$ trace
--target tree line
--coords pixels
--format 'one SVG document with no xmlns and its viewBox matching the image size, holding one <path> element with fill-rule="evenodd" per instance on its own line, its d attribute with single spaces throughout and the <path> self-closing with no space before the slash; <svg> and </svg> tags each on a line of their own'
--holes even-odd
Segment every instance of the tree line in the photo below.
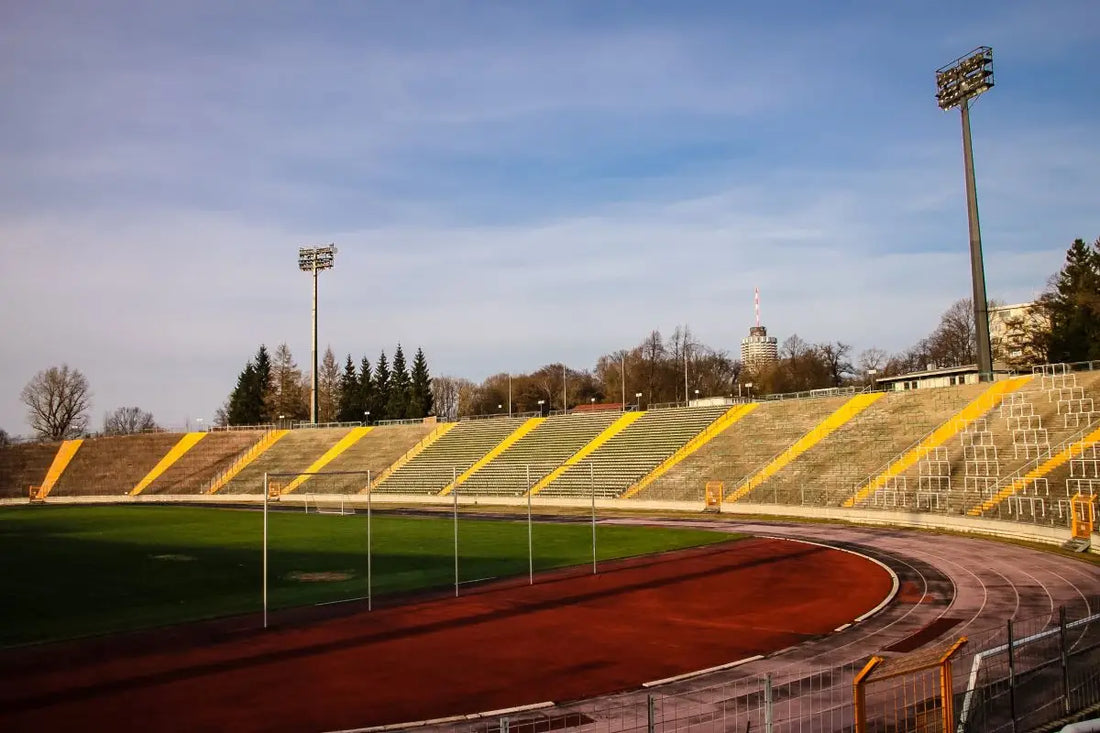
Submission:
<svg viewBox="0 0 1100 733">
<path fill-rule="evenodd" d="M 434 413 L 430 371 L 423 350 L 418 348 L 410 369 L 402 347 L 398 343 L 391 364 L 383 350 L 373 368 L 367 356 L 361 358 L 358 367 L 348 353 L 343 369 L 339 368 L 331 347 L 326 349 L 318 369 L 318 422 L 362 422 L 375 423 L 382 420 L 423 418 Z M 215 415 L 215 425 L 247 425 L 310 419 L 311 378 L 298 367 L 288 346 L 280 343 L 272 356 L 263 344 L 241 371 L 226 403 Z"/>
<path fill-rule="evenodd" d="M 943 313 L 935 330 L 905 351 L 892 355 L 874 346 L 854 356 L 850 345 L 840 342 L 807 343 L 795 334 L 782 341 L 776 363 L 748 370 L 729 353 L 696 341 L 687 325 L 678 327 L 667 339 L 654 329 L 634 347 L 602 355 L 591 370 L 573 369 L 561 363 L 548 364 L 528 374 L 494 374 L 478 384 L 460 377 L 431 377 L 422 349 L 418 349 L 410 370 L 399 344 L 390 363 L 383 351 L 374 365 L 364 356 L 357 366 L 349 354 L 341 371 L 331 349 L 327 349 L 319 369 L 319 420 L 323 422 L 420 418 L 434 413 L 448 420 L 463 415 L 562 409 L 587 404 L 680 402 L 694 398 L 751 392 L 752 396 L 867 383 L 872 369 L 877 376 L 891 376 L 934 367 L 962 366 L 976 363 L 976 338 L 970 300 L 957 301 Z M 1100 238 L 1090 245 L 1078 238 L 1068 248 L 1063 266 L 1051 278 L 1029 313 L 1006 320 L 1004 334 L 993 342 L 995 360 L 1019 369 L 1032 364 L 1100 360 Z M 310 386 L 284 343 L 271 356 L 263 345 L 245 365 L 225 405 L 215 415 L 218 424 L 257 424 L 282 419 L 308 420 Z M 64 364 L 39 371 L 25 386 L 20 395 L 31 428 L 39 439 L 58 440 L 89 435 L 91 390 L 83 373 Z M 103 434 L 123 434 L 158 428 L 151 414 L 136 407 L 121 407 L 104 416 Z M 12 439 L 0 429 L 0 448 L 9 445 Z"/>
</svg>

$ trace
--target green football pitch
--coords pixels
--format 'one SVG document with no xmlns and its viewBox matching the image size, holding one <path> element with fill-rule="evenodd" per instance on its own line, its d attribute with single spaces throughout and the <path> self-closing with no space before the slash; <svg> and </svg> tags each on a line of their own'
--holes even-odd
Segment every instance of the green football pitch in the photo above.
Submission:
<svg viewBox="0 0 1100 733">
<path fill-rule="evenodd" d="M 0 510 L 0 555 L 4 560 L 5 601 L 0 604 L 0 647 L 134 629 L 261 611 L 263 513 L 254 510 L 153 506 L 45 506 Z M 367 595 L 367 521 L 365 513 L 342 516 L 281 511 L 269 513 L 268 558 L 269 608 L 276 609 L 358 598 Z M 455 581 L 453 517 L 403 516 L 374 512 L 371 523 L 371 597 L 452 586 Z M 458 524 L 459 583 L 528 573 L 528 528 L 525 517 L 510 521 L 460 517 Z M 708 531 L 610 525 L 597 527 L 597 557 L 606 560 L 728 541 L 735 535 Z M 592 562 L 592 531 L 590 523 L 535 522 L 531 529 L 535 572 Z"/>
</svg>

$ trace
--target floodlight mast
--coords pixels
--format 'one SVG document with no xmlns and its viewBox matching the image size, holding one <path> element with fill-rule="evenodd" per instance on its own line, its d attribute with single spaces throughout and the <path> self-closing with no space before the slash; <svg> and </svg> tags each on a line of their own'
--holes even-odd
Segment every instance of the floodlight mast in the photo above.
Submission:
<svg viewBox="0 0 1100 733">
<path fill-rule="evenodd" d="M 311 401 L 310 416 L 311 424 L 318 424 L 318 343 L 317 333 L 318 271 L 332 269 L 334 265 L 334 258 L 337 250 L 334 244 L 321 247 L 307 248 L 300 248 L 298 257 L 299 269 L 306 272 L 312 272 L 313 278 L 311 358 Z"/>
<path fill-rule="evenodd" d="M 993 87 L 992 50 L 989 46 L 982 46 L 936 71 L 937 91 L 936 97 L 939 107 L 946 111 L 958 106 L 961 111 L 966 194 L 967 199 L 974 314 L 976 330 L 977 364 L 980 381 L 993 381 L 993 369 L 984 268 L 976 194 L 976 189 L 969 112 L 970 101 Z"/>
</svg>

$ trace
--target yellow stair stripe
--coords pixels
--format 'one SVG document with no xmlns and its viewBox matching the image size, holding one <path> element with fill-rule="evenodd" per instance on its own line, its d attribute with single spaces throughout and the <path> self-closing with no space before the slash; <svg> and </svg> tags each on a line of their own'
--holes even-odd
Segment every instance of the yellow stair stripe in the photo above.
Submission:
<svg viewBox="0 0 1100 733">
<path fill-rule="evenodd" d="M 570 467 L 575 465 L 588 456 L 609 440 L 642 417 L 646 411 L 624 413 L 613 423 L 572 456 L 533 486 L 528 493 L 534 495 L 560 476 Z"/>
<path fill-rule="evenodd" d="M 426 436 L 396 461 L 379 474 L 378 478 L 374 479 L 369 487 L 358 493 L 365 493 L 372 488 L 375 488 L 389 478 L 393 473 L 401 468 L 435 442 L 441 438 L 458 425 L 456 422 L 442 424 Z"/>
<path fill-rule="evenodd" d="M 291 431 L 283 429 L 271 431 L 225 472 L 216 479 L 207 493 L 212 494 L 216 493 L 234 478 L 245 468 Z"/>
<path fill-rule="evenodd" d="M 329 463 L 352 446 L 367 434 L 373 430 L 373 426 L 368 427 L 357 427 L 353 428 L 308 467 L 304 473 L 309 474 L 319 472 Z M 298 477 L 282 488 L 280 493 L 284 494 L 292 492 L 313 477 L 306 475 Z"/>
<path fill-rule="evenodd" d="M 741 483 L 724 501 L 731 502 L 739 500 L 766 481 L 808 450 L 883 397 L 884 393 L 867 393 L 854 396 L 799 439 L 781 454 L 776 457 L 756 473 Z"/>
<path fill-rule="evenodd" d="M 968 510 L 967 515 L 978 516 L 991 509 L 1004 500 L 1024 489 L 1031 483 L 1079 455 L 1088 447 L 1100 442 L 1100 428 L 1074 443 L 1024 475 L 986 501 Z"/>
<path fill-rule="evenodd" d="M 720 434 L 729 427 L 756 409 L 760 404 L 753 402 L 733 407 L 702 432 L 693 438 L 626 491 L 620 498 L 625 499 L 633 497 L 674 466 L 688 457 Z"/>
<path fill-rule="evenodd" d="M 130 490 L 129 495 L 138 495 L 147 488 L 150 484 L 170 467 L 196 444 L 208 434 L 205 432 L 190 432 L 183 435 L 180 439 L 158 463 Z"/>
<path fill-rule="evenodd" d="M 1030 376 L 1007 379 L 995 382 L 954 416 L 944 423 L 886 468 L 879 476 L 845 500 L 842 506 L 852 507 L 883 487 L 889 479 L 899 476 L 926 456 L 934 449 L 956 435 L 972 422 L 999 405 L 1006 395 L 1019 389 L 1030 380 Z"/>
<path fill-rule="evenodd" d="M 38 489 L 37 498 L 45 499 L 54 487 L 84 441 L 79 439 L 65 441 L 60 445 L 42 484 Z"/>
<path fill-rule="evenodd" d="M 439 492 L 440 497 L 449 495 L 455 487 L 465 482 L 475 473 L 545 421 L 547 418 L 529 418 L 512 433 L 464 472 L 456 477 L 455 481 L 449 484 Z"/>
</svg>

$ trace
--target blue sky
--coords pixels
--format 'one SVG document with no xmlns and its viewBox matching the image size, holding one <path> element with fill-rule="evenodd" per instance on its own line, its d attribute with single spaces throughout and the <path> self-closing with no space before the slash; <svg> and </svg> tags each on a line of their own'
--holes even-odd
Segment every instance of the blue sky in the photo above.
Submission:
<svg viewBox="0 0 1100 733">
<path fill-rule="evenodd" d="M 492 372 L 532 370 L 553 360 L 590 368 L 600 354 L 638 343 L 648 331 L 688 323 L 704 342 L 734 351 L 752 320 L 752 288 L 761 288 L 764 321 L 773 335 L 901 350 L 932 330 L 944 308 L 970 291 L 959 118 L 934 106 L 934 69 L 982 43 L 994 47 L 997 86 L 972 111 L 989 295 L 1012 303 L 1032 298 L 1059 267 L 1068 242 L 1099 237 L 1100 2 L 822 3 L 802 2 L 417 2 L 221 3 L 11 2 L 0 7 L 0 303 L 6 322 L 0 362 L 0 428 L 28 432 L 18 393 L 35 371 L 63 361 L 86 372 L 94 393 L 93 424 L 120 405 L 140 405 L 169 426 L 212 416 L 258 343 L 288 342 L 303 367 L 308 363 L 310 278 L 295 267 L 298 246 L 336 242 L 337 268 L 322 275 L 320 340 L 343 356 L 423 346 L 434 373 L 481 379 Z"/>
</svg>

